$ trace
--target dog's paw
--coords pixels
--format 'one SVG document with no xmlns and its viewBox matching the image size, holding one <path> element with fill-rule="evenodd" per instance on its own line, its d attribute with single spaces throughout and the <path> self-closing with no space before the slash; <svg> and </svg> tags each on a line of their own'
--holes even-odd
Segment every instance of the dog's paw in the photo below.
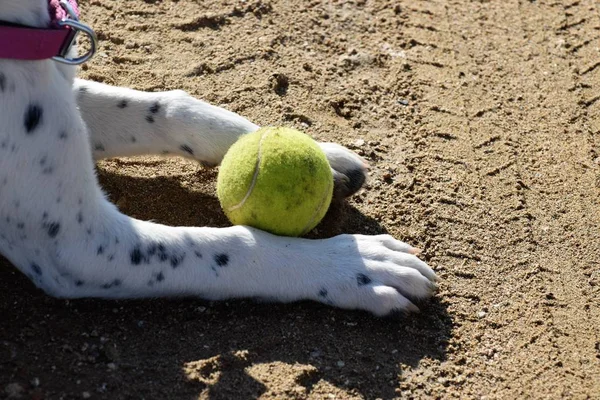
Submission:
<svg viewBox="0 0 600 400">
<path fill-rule="evenodd" d="M 412 301 L 430 298 L 438 287 L 434 283 L 437 279 L 434 271 L 416 256 L 418 250 L 407 244 L 399 241 L 388 235 L 371 236 L 355 235 L 342 235 L 329 240 L 328 246 L 333 246 L 336 256 L 336 276 L 329 276 L 329 283 L 319 291 L 320 301 L 344 308 L 365 310 L 382 317 L 395 312 L 419 312 L 418 308 Z"/>
<path fill-rule="evenodd" d="M 368 165 L 365 160 L 350 150 L 340 145 L 333 143 L 318 143 L 325 153 L 332 169 L 334 181 L 334 197 L 338 199 L 348 197 L 352 195 L 361 189 L 366 180 L 367 174 L 367 169 Z"/>
</svg>

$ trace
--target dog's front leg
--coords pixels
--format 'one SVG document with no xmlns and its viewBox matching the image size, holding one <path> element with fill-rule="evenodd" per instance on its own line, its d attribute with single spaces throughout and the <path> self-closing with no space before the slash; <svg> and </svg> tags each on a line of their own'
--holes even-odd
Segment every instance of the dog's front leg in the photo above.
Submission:
<svg viewBox="0 0 600 400">
<path fill-rule="evenodd" d="M 157 92 L 145 92 L 76 79 L 73 88 L 83 117 L 89 129 L 93 155 L 95 159 L 146 154 L 167 154 L 178 155 L 194 159 L 209 166 L 218 165 L 226 151 L 239 136 L 256 130 L 259 127 L 237 114 L 196 99 L 181 91 Z"/>
<path fill-rule="evenodd" d="M 243 134 L 255 131 L 259 127 L 237 114 L 196 99 L 182 91 L 159 92 L 151 93 L 76 79 L 73 88 L 82 116 L 89 128 L 92 152 L 95 159 L 146 154 L 167 154 L 183 156 L 197 160 L 206 166 L 217 166 L 229 147 Z M 347 197 L 359 190 L 366 180 L 366 164 L 359 156 L 342 146 L 331 143 L 320 143 L 331 165 L 335 181 L 335 192 L 337 197 Z"/>
</svg>

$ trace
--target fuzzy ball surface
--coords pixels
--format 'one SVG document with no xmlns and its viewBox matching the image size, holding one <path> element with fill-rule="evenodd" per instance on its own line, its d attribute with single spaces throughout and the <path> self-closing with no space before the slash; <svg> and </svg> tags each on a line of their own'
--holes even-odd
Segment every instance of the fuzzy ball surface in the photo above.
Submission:
<svg viewBox="0 0 600 400">
<path fill-rule="evenodd" d="M 324 153 L 315 141 L 304 133 L 290 128 L 278 127 L 266 127 L 241 137 L 229 150 L 222 161 L 217 180 L 217 193 L 221 206 L 232 224 L 252 226 L 278 235 L 289 236 L 301 236 L 312 230 L 325 215 L 331 202 L 333 190 L 333 179 L 330 166 Z"/>
</svg>

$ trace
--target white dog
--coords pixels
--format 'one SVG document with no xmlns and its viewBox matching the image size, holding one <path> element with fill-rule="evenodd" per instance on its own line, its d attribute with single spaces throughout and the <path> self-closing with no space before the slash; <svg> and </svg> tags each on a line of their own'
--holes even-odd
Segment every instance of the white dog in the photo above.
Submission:
<svg viewBox="0 0 600 400">
<path fill-rule="evenodd" d="M 90 297 L 129 298 L 190 295 L 210 299 L 253 297 L 279 301 L 312 300 L 343 308 L 367 310 L 379 316 L 395 311 L 419 311 L 409 299 L 425 299 L 435 290 L 435 272 L 415 256 L 414 248 L 387 235 L 374 236 L 344 235 L 322 240 L 279 237 L 249 227 L 209 228 L 172 227 L 134 219 L 124 215 L 108 202 L 98 184 L 94 170 L 94 160 L 105 157 L 168 153 L 192 158 L 208 166 L 218 165 L 227 149 L 240 135 L 259 129 L 256 125 L 236 114 L 200 101 L 181 91 L 147 93 L 75 79 L 75 67 L 64 63 L 63 57 L 74 54 L 74 47 L 66 46 L 55 60 L 40 54 L 52 50 L 49 45 L 29 47 L 31 38 L 20 40 L 25 27 L 48 28 L 34 33 L 73 32 L 56 20 L 56 13 L 76 10 L 74 0 L 58 5 L 58 0 L 1 0 L 0 49 L 0 253 L 49 295 L 68 298 Z M 333 168 L 337 193 L 348 195 L 359 189 L 365 178 L 365 165 L 358 156 L 338 144 L 321 144 Z"/>
</svg>

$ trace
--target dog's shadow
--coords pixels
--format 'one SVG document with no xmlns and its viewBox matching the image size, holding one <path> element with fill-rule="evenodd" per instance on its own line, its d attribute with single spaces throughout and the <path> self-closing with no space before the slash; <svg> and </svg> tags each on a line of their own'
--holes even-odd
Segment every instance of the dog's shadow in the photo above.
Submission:
<svg viewBox="0 0 600 400">
<path fill-rule="evenodd" d="M 380 319 L 364 313 L 339 310 L 309 302 L 289 304 L 265 304 L 249 300 L 209 302 L 196 299 L 125 301 L 80 300 L 70 301 L 51 299 L 35 289 L 20 275 L 0 269 L 1 302 L 19 303 L 19 311 L 9 312 L 9 320 L 2 325 L 14 331 L 6 336 L 24 332 L 31 340 L 21 343 L 4 342 L 22 349 L 14 363 L 25 365 L 29 371 L 49 386 L 49 393 L 62 393 L 69 385 L 52 379 L 48 372 L 56 364 L 64 376 L 70 375 L 89 386 L 96 386 L 97 396 L 109 398 L 184 398 L 199 397 L 214 399 L 253 399 L 265 394 L 275 397 L 304 397 L 311 393 L 321 397 L 347 390 L 363 398 L 395 398 L 403 378 L 425 358 L 444 361 L 453 323 L 444 304 L 436 299 L 422 306 L 422 314 Z M 228 226 L 228 222 L 221 210 L 213 192 L 191 189 L 177 177 L 139 178 L 121 175 L 99 168 L 99 180 L 112 200 L 120 203 L 123 212 L 137 217 L 172 225 Z M 378 223 L 347 204 L 335 207 L 311 236 L 315 238 L 331 236 L 340 232 L 381 233 L 386 232 Z M 45 343 L 50 337 L 57 346 L 45 347 L 45 361 L 40 361 L 33 343 Z M 215 171 L 199 170 L 195 179 L 214 185 Z"/>
</svg>

